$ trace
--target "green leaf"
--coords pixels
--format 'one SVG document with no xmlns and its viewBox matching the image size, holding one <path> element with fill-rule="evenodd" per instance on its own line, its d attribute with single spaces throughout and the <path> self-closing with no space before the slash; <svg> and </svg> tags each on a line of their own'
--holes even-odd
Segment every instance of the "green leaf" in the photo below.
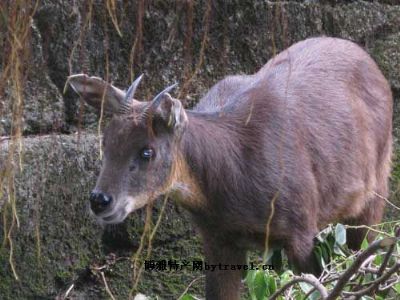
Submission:
<svg viewBox="0 0 400 300">
<path fill-rule="evenodd" d="M 256 274 L 256 270 L 249 270 L 248 269 L 247 274 L 245 278 L 245 282 L 248 284 L 249 284 L 254 281 L 254 278 Z"/>
<path fill-rule="evenodd" d="M 245 280 L 246 283 L 248 287 L 250 296 L 252 300 L 257 300 L 257 298 L 255 292 L 255 284 L 256 270 L 249 270 L 247 273 Z"/>
<path fill-rule="evenodd" d="M 321 299 L 321 296 L 319 292 L 318 291 L 314 291 L 314 293 L 313 291 L 307 299 L 308 300 L 317 300 Z"/>
<path fill-rule="evenodd" d="M 249 289 L 249 293 L 252 300 L 263 300 L 267 298 L 267 294 L 268 290 L 266 273 L 264 271 L 258 270 L 250 270 L 247 275 L 245 279 Z"/>
<path fill-rule="evenodd" d="M 400 295 L 400 283 L 398 283 L 394 285 L 394 288 L 397 294 Z"/>
<path fill-rule="evenodd" d="M 269 291 L 268 296 L 272 295 L 277 289 L 276 279 L 271 275 L 269 275 L 268 277 L 267 275 L 267 279 L 268 293 Z"/>
<path fill-rule="evenodd" d="M 333 259 L 333 254 L 332 250 L 334 243 L 333 243 L 332 247 L 331 244 L 325 243 L 323 245 L 323 249 L 326 250 L 322 253 L 324 254 L 324 259 L 325 263 L 329 263 L 331 260 L 332 257 Z"/>
<path fill-rule="evenodd" d="M 369 245 L 367 240 L 365 237 L 361 245 L 361 249 L 363 250 L 367 249 Z"/>
<path fill-rule="evenodd" d="M 267 284 L 265 276 L 265 273 L 262 271 L 257 271 L 257 272 L 254 279 L 254 292 L 257 300 L 261 300 L 266 299 L 267 295 Z"/>
<path fill-rule="evenodd" d="M 335 228 L 335 241 L 340 245 L 344 245 L 346 242 L 346 230 L 345 226 L 339 223 L 338 223 Z"/>
<path fill-rule="evenodd" d="M 333 248 L 336 242 L 336 239 L 333 233 L 331 234 L 330 234 L 327 238 L 325 242 L 330 249 L 334 249 Z"/>
<path fill-rule="evenodd" d="M 343 251 L 341 247 L 338 243 L 335 243 L 334 247 L 333 250 L 334 248 L 334 252 L 337 256 L 338 255 L 345 257 L 346 255 Z"/>
<path fill-rule="evenodd" d="M 302 290 L 304 293 L 308 293 L 313 287 L 313 286 L 303 281 L 298 283 L 300 284 L 299 285 Z"/>
<path fill-rule="evenodd" d="M 382 255 L 376 255 L 376 257 L 374 259 L 374 264 L 379 265 L 379 267 L 382 263 Z"/>
<path fill-rule="evenodd" d="M 303 298 L 303 294 L 298 291 L 295 290 L 293 293 L 292 299 L 299 300 L 303 300 L 304 296 Z"/>
<path fill-rule="evenodd" d="M 329 256 L 328 252 L 326 248 L 328 247 L 323 245 L 325 244 L 322 244 L 321 247 L 321 254 L 320 261 L 323 269 L 325 268 L 328 261 L 329 261 L 329 257 L 327 256 Z"/>
<path fill-rule="evenodd" d="M 325 265 L 322 252 L 321 247 L 322 249 L 322 244 L 321 244 L 319 245 L 318 245 L 314 247 L 314 251 L 313 251 L 318 263 L 319 263 L 320 267 L 323 268 L 325 267 Z"/>
<path fill-rule="evenodd" d="M 293 273 L 291 270 L 288 270 L 284 272 L 280 275 L 281 285 L 283 285 L 290 281 L 293 277 L 294 274 Z"/>
<path fill-rule="evenodd" d="M 361 299 L 364 300 L 375 300 L 375 299 L 369 296 L 362 296 Z"/>
<path fill-rule="evenodd" d="M 185 294 L 181 299 L 182 300 L 195 300 L 195 298 L 193 296 L 189 294 Z"/>
<path fill-rule="evenodd" d="M 350 259 L 347 258 L 345 261 L 346 263 L 345 262 L 346 266 L 346 269 L 350 268 L 354 261 Z"/>
</svg>

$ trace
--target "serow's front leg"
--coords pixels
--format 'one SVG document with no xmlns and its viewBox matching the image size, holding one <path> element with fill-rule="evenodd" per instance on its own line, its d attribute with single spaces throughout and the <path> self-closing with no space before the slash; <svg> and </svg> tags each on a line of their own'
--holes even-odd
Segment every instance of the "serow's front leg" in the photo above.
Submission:
<svg viewBox="0 0 400 300">
<path fill-rule="evenodd" d="M 219 242 L 212 243 L 212 240 L 204 240 L 206 279 L 206 300 L 240 300 L 241 281 L 243 274 L 243 267 L 246 262 L 246 251 L 242 249 L 237 248 L 231 244 L 226 244 Z"/>
</svg>

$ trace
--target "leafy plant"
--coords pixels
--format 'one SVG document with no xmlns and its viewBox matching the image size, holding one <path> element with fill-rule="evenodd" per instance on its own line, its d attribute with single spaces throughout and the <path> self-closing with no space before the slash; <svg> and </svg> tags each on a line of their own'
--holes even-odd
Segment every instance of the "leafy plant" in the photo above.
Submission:
<svg viewBox="0 0 400 300">
<path fill-rule="evenodd" d="M 399 242 L 400 231 L 399 222 L 381 224 L 390 226 L 385 231 L 369 228 L 380 233 L 371 245 L 365 238 L 362 244 L 362 249 L 357 252 L 350 251 L 346 244 L 346 226 L 341 224 L 330 225 L 319 233 L 316 238 L 317 242 L 315 246 L 314 253 L 323 271 L 319 279 L 310 274 L 295 275 L 290 269 L 282 273 L 271 271 L 252 270 L 247 273 L 245 280 L 251 300 L 278 299 L 330 299 L 354 297 L 354 299 L 398 299 L 400 295 L 400 249 Z M 282 264 L 288 269 L 288 263 L 283 259 Z M 266 256 L 271 259 L 273 255 Z"/>
</svg>

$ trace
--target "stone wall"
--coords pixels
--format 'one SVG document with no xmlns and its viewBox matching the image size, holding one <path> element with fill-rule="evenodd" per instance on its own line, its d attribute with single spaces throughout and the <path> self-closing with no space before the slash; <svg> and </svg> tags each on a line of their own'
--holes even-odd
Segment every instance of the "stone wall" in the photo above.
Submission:
<svg viewBox="0 0 400 300">
<path fill-rule="evenodd" d="M 391 84 L 395 98 L 394 133 L 397 141 L 400 136 L 399 102 L 400 98 L 400 4 L 396 1 L 344 1 L 336 0 L 314 1 L 144 1 L 144 8 L 140 10 L 140 1 L 53 1 L 45 0 L 40 2 L 32 21 L 27 52 L 24 92 L 24 113 L 23 132 L 30 137 L 23 139 L 23 169 L 17 175 L 15 184 L 17 211 L 21 227 L 13 229 L 13 261 L 20 280 L 14 280 L 9 261 L 9 242 L 0 247 L 0 294 L 2 299 L 53 298 L 64 293 L 74 282 L 70 295 L 75 299 L 99 299 L 108 297 L 100 273 L 95 271 L 96 266 L 109 264 L 104 273 L 112 291 L 120 299 L 126 299 L 131 286 L 130 256 L 137 249 L 144 222 L 145 211 L 138 211 L 122 225 L 102 230 L 87 215 L 86 205 L 88 193 L 94 185 L 98 170 L 98 138 L 95 132 L 98 116 L 92 109 L 79 102 L 78 97 L 68 88 L 64 94 L 65 79 L 69 74 L 82 72 L 111 79 L 118 87 L 127 87 L 133 78 L 141 73 L 146 73 L 137 95 L 141 99 L 148 99 L 165 86 L 176 81 L 181 83 L 175 95 L 180 96 L 190 108 L 212 85 L 228 74 L 254 73 L 275 54 L 297 41 L 313 36 L 328 35 L 353 40 L 366 49 L 378 63 Z M 170 204 L 153 245 L 153 259 L 193 259 L 201 257 L 200 244 L 184 211 Z M 160 296 L 167 299 L 176 298 L 192 279 L 200 275 L 192 272 L 158 273 L 145 272 L 140 287 L 142 293 Z M 0 98 L 0 138 L 9 134 L 12 123 L 13 88 L 9 79 Z M 3 18 L 0 22 L 0 50 L 0 70 L 4 73 L 8 56 L 7 45 L 7 28 Z M 7 221 L 0 223 L 0 240 L 7 239 L 2 229 L 10 227 L 12 213 L 4 204 L 7 200 L 5 193 L 0 200 Z M 0 142 L 0 167 L 7 164 L 8 140 Z M 397 190 L 400 173 L 400 165 L 394 160 L 393 191 Z M 387 218 L 399 218 L 398 212 L 388 208 Z M 201 283 L 194 285 L 194 293 L 201 295 L 202 287 Z M 116 4 L 115 10 L 107 8 L 106 2 Z M 155 219 L 159 210 L 159 203 L 154 210 Z M 400 202 L 394 192 L 391 200 Z M 120 36 L 112 18 L 117 20 Z"/>
<path fill-rule="evenodd" d="M 139 245 L 146 214 L 144 209 L 135 213 L 124 224 L 103 229 L 88 215 L 88 193 L 94 186 L 100 163 L 97 148 L 98 136 L 90 134 L 80 135 L 52 135 L 24 139 L 23 170 L 16 178 L 17 208 L 20 226 L 13 230 L 13 258 L 19 281 L 14 280 L 9 264 L 9 246 L 0 248 L 0 299 L 54 298 L 63 294 L 73 282 L 76 286 L 70 295 L 87 299 L 96 299 L 105 297 L 104 286 L 99 272 L 94 269 L 111 261 L 110 267 L 104 270 L 108 282 L 117 299 L 126 299 L 132 283 L 131 258 Z M 156 234 L 150 259 L 200 260 L 200 244 L 191 227 L 185 213 L 168 203 L 159 229 Z M 185 286 L 199 274 L 183 271 L 167 273 L 145 272 L 140 287 L 142 291 L 172 297 L 182 292 Z M 153 224 L 157 221 L 161 203 L 156 203 L 153 214 Z M 6 228 L 9 229 L 12 220 L 11 211 L 7 210 Z M 0 146 L 1 153 L 7 152 L 7 143 L 3 142 Z M 1 229 L 0 240 L 5 238 Z M 112 263 L 114 254 L 118 261 Z M 6 159 L 0 155 L 4 164 Z"/>
</svg>

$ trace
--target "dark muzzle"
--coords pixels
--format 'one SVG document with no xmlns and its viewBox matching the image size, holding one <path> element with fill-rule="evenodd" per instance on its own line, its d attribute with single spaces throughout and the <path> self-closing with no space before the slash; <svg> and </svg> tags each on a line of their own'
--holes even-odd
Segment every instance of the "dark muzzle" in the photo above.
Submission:
<svg viewBox="0 0 400 300">
<path fill-rule="evenodd" d="M 111 196 L 101 192 L 92 192 L 91 191 L 89 201 L 90 199 L 90 205 L 91 209 L 95 214 L 99 214 L 103 212 L 109 207 L 112 202 L 112 198 Z"/>
</svg>

